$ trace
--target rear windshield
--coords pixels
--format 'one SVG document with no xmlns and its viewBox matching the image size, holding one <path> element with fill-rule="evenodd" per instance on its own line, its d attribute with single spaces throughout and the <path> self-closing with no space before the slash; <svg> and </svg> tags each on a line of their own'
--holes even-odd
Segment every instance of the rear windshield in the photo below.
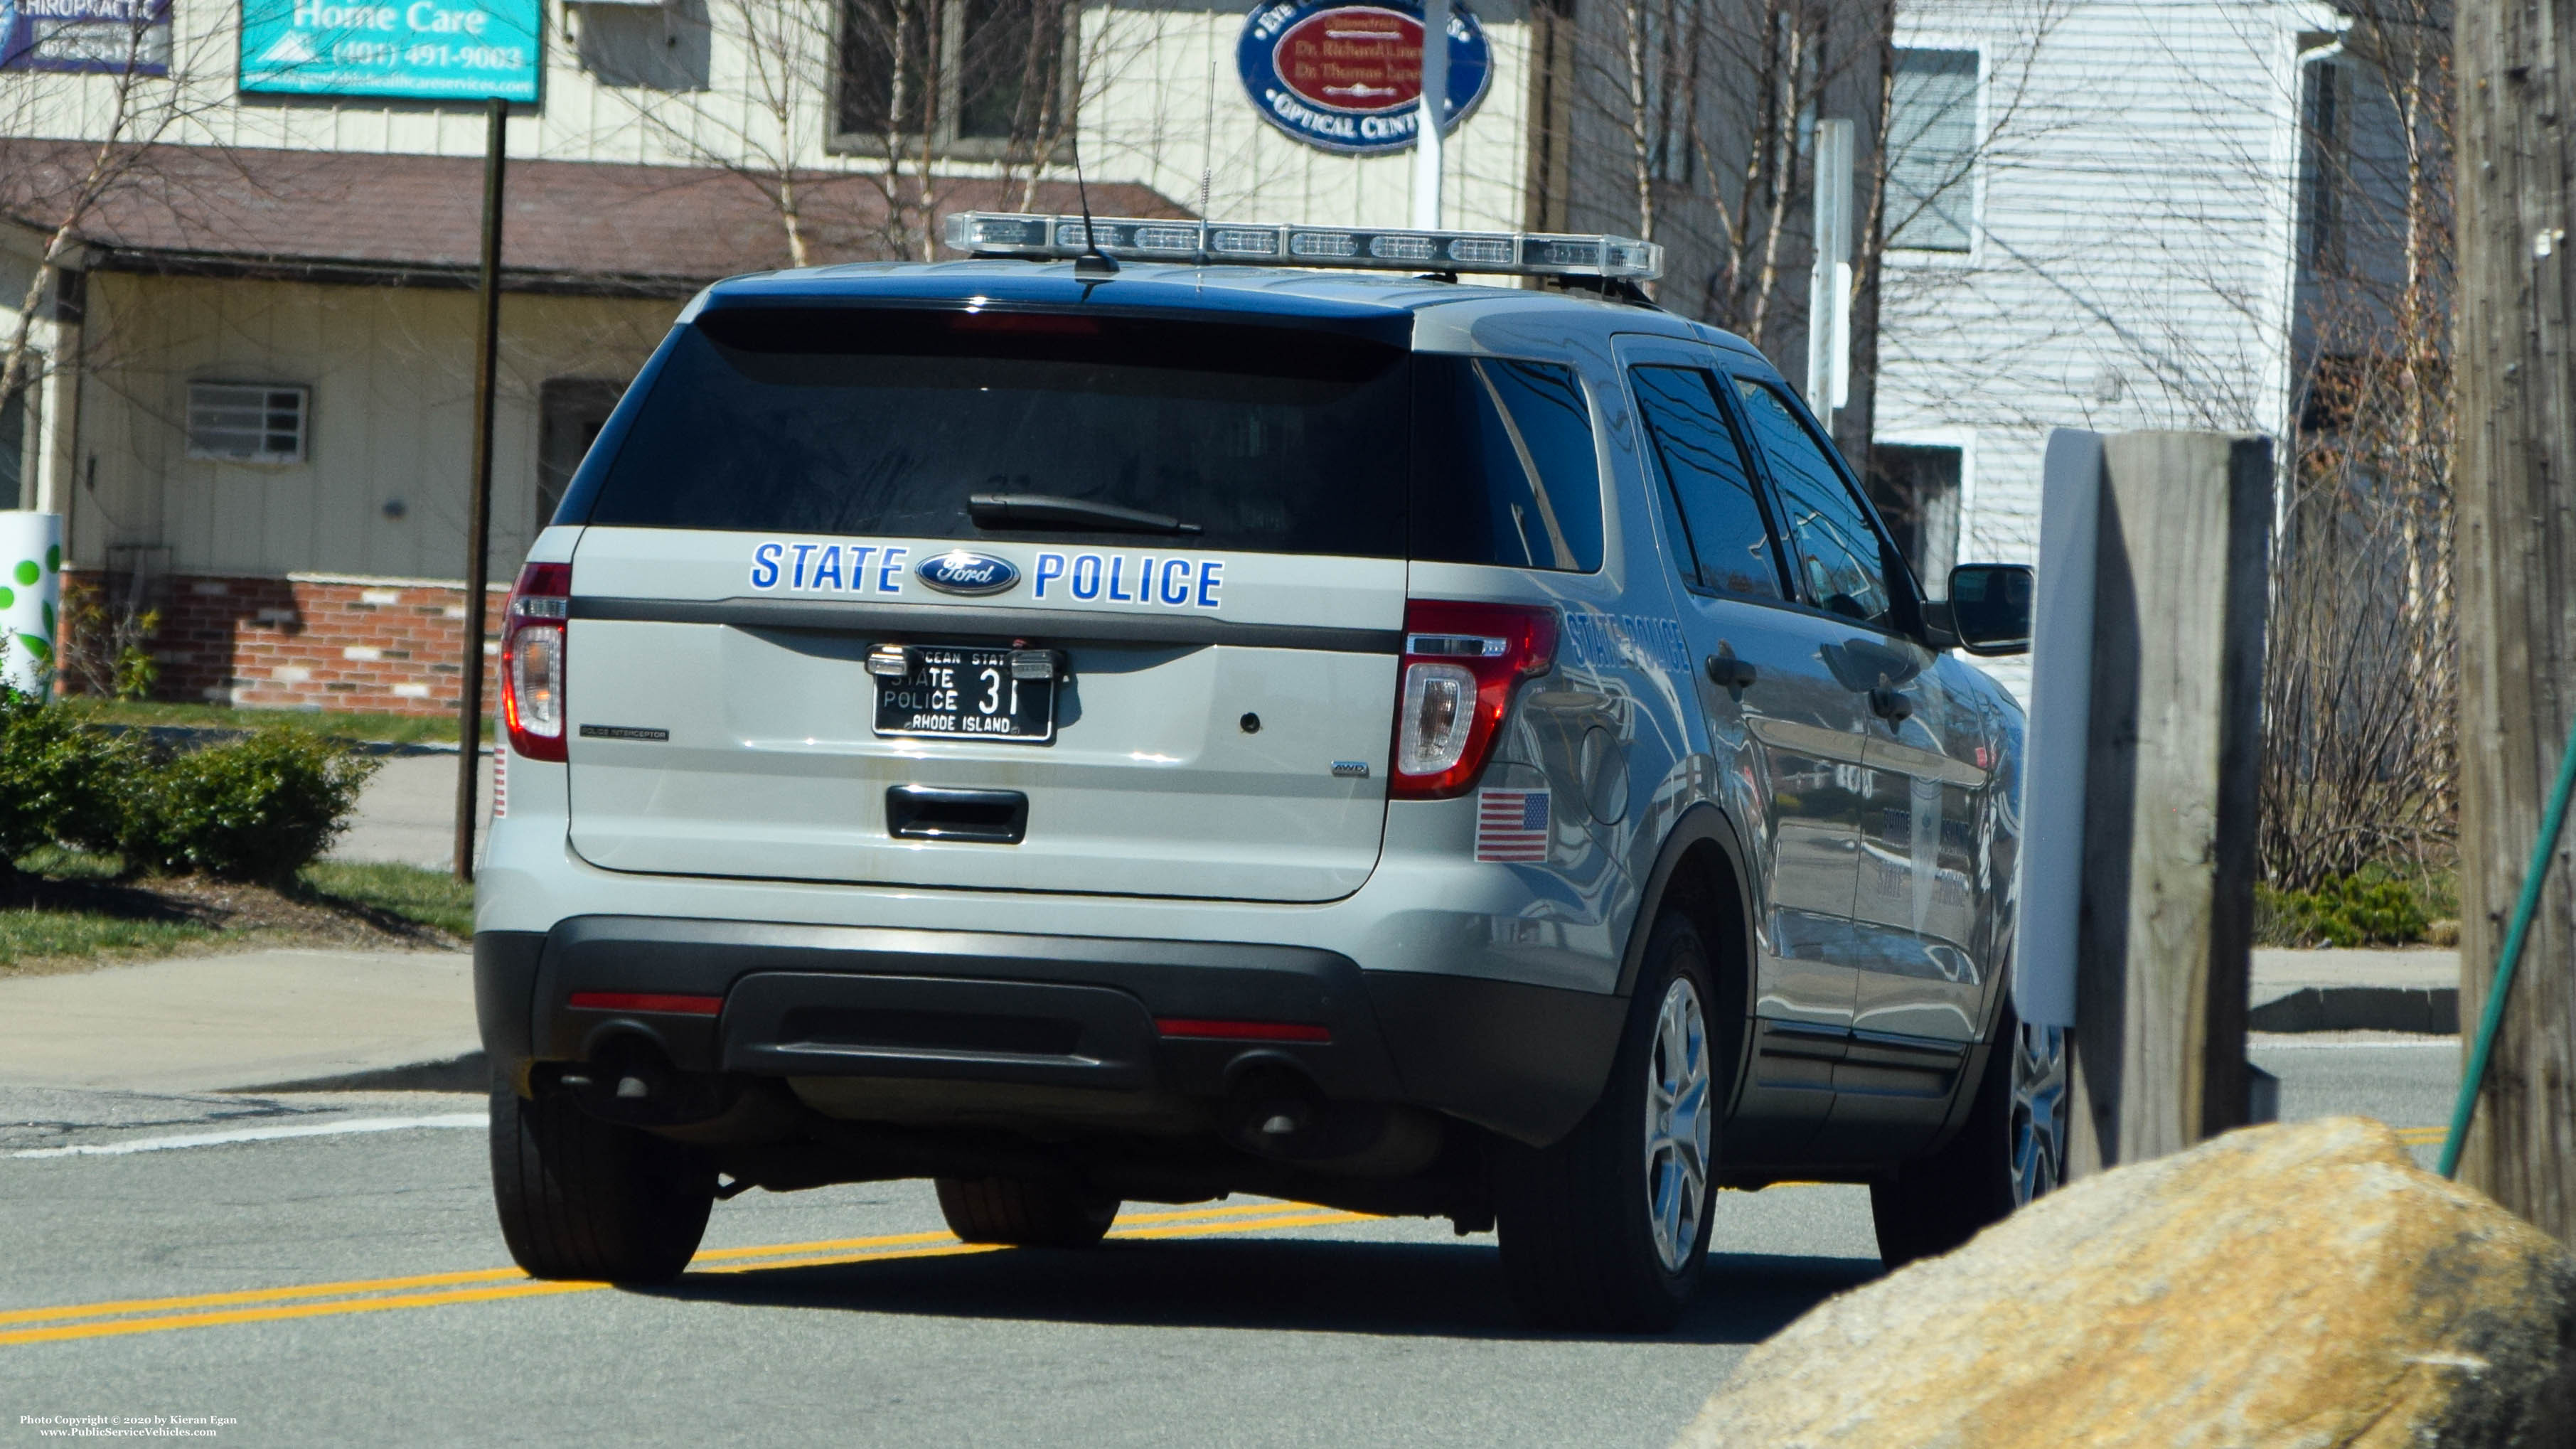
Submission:
<svg viewBox="0 0 2576 1449">
<path fill-rule="evenodd" d="M 592 524 L 789 533 L 866 533 L 948 538 L 1122 538 L 1110 528 L 1068 533 L 1059 525 L 978 526 L 967 508 L 973 494 L 1041 495 L 1155 513 L 1198 525 L 1189 546 L 1317 555 L 1402 557 L 1588 572 L 1600 567 L 1602 516 L 1589 407 L 1571 369 L 1550 363 L 1424 355 L 1334 331 L 1166 319 L 888 309 L 748 309 L 713 312 L 680 333 L 590 499 L 578 487 L 566 506 Z"/>
<path fill-rule="evenodd" d="M 710 313 L 678 338 L 598 491 L 589 523 L 794 533 L 866 533 L 944 537 L 1065 536 L 1060 529 L 978 528 L 967 512 L 975 493 L 1040 494 L 1161 514 L 1198 525 L 1192 546 L 1292 553 L 1400 557 L 1404 552 L 1410 402 L 1403 349 L 1328 331 L 1112 317 L 861 309 L 751 309 Z"/>
</svg>

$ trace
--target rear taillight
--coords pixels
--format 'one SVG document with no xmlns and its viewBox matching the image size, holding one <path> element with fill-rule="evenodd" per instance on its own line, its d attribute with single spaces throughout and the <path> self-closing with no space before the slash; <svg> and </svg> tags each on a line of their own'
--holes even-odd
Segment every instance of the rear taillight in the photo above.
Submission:
<svg viewBox="0 0 2576 1449">
<path fill-rule="evenodd" d="M 1445 798 L 1462 794 L 1473 785 L 1491 754 L 1516 685 L 1522 679 L 1546 672 L 1552 665 L 1558 627 L 1556 611 L 1544 607 L 1416 600 L 1407 604 L 1390 793 L 1397 798 Z"/>
<path fill-rule="evenodd" d="M 511 749 L 531 759 L 561 762 L 566 759 L 564 714 L 565 648 L 571 576 L 569 563 L 527 563 L 506 605 L 501 644 L 502 710 Z"/>
</svg>

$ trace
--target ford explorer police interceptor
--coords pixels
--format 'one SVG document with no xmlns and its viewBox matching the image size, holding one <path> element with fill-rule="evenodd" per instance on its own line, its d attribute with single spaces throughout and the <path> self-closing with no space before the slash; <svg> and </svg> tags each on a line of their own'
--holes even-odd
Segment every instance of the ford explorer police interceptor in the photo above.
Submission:
<svg viewBox="0 0 2576 1449">
<path fill-rule="evenodd" d="M 1657 249 L 1617 238 L 1245 226 L 979 214 L 951 219 L 956 262 L 828 267 L 726 280 L 693 300 L 607 423 L 520 573 L 504 627 L 507 804 L 481 869 L 474 954 L 500 1218 L 516 1260 L 537 1276 L 666 1280 L 691 1260 L 715 1201 L 742 1191 L 927 1176 L 962 1239 L 1070 1249 L 1098 1241 L 1122 1202 L 1196 1203 L 1239 1191 L 1498 1230 L 1502 1272 L 1526 1313 L 1550 1326 L 1668 1326 L 1704 1271 L 1712 1190 L 1793 1178 L 1867 1182 L 1890 1260 L 1943 1250 L 2054 1181 L 2063 1063 L 2020 1033 L 2008 1007 L 2022 712 L 1960 654 L 2024 648 L 2028 571 L 1964 566 L 1929 600 L 1815 420 L 1756 350 L 1645 302 Z"/>
</svg>

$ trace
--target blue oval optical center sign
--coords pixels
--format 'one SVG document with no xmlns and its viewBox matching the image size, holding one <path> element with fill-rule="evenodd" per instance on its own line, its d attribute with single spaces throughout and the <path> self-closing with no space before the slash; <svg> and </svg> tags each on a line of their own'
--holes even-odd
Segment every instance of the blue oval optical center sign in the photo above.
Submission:
<svg viewBox="0 0 2576 1449">
<path fill-rule="evenodd" d="M 1358 5 L 1344 0 L 1276 0 L 1251 10 L 1238 45 L 1238 73 L 1257 110 L 1275 126 L 1308 145 L 1343 154 L 1381 154 L 1411 148 L 1419 125 L 1423 24 L 1421 5 L 1404 0 Z M 1443 135 L 1453 131 L 1483 98 L 1492 81 L 1492 52 L 1477 20 L 1465 6 L 1452 0 L 1447 36 L 1447 99 L 1440 124 Z"/>
</svg>

